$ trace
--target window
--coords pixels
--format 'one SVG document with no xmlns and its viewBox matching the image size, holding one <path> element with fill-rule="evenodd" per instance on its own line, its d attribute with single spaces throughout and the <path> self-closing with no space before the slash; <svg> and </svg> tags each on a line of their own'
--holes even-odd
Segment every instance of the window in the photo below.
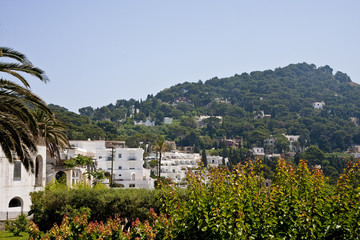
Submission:
<svg viewBox="0 0 360 240">
<path fill-rule="evenodd" d="M 130 170 L 134 170 L 136 168 L 129 168 Z"/>
<path fill-rule="evenodd" d="M 122 168 L 122 166 L 118 166 L 118 169 L 121 170 Z"/>
<path fill-rule="evenodd" d="M 112 159 L 112 156 L 108 156 L 107 159 L 109 161 L 113 160 Z"/>
<path fill-rule="evenodd" d="M 134 153 L 130 153 L 128 159 L 129 160 L 136 160 L 136 158 Z"/>
<path fill-rule="evenodd" d="M 99 156 L 99 159 L 102 159 L 102 156 Z"/>
<path fill-rule="evenodd" d="M 119 174 L 119 176 L 122 176 L 122 174 Z"/>
<path fill-rule="evenodd" d="M 122 158 L 122 154 L 118 154 L 118 158 Z"/>
<path fill-rule="evenodd" d="M 11 208 L 16 207 L 21 207 L 22 205 L 21 200 L 18 198 L 14 198 L 9 202 L 9 206 L 7 207 Z"/>
<path fill-rule="evenodd" d="M 135 188 L 135 184 L 129 184 L 129 188 Z"/>
<path fill-rule="evenodd" d="M 21 161 L 15 161 L 14 163 L 14 167 L 13 180 L 19 181 L 20 179 L 21 181 Z"/>
</svg>

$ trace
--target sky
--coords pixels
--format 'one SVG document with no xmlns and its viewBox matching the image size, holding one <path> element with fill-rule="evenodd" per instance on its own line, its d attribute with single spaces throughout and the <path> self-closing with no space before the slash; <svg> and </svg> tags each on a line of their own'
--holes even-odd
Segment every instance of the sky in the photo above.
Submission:
<svg viewBox="0 0 360 240">
<path fill-rule="evenodd" d="M 25 54 L 34 65 L 44 70 L 51 81 L 45 84 L 37 79 L 28 76 L 32 91 L 49 103 L 59 105 L 75 112 L 80 108 L 88 106 L 95 108 L 114 103 L 119 99 L 146 99 L 148 94 L 155 94 L 164 89 L 185 81 L 190 82 L 205 81 L 214 77 L 228 77 L 245 72 L 273 69 L 295 63 L 307 62 L 320 66 L 328 65 L 336 71 L 341 71 L 348 74 L 354 82 L 360 83 L 360 0 L 270 0 L 233 0 L 216 1 L 212 0 L 105 0 L 65 0 L 59 1 L 37 0 L 0 0 L 0 46 L 12 48 Z"/>
</svg>

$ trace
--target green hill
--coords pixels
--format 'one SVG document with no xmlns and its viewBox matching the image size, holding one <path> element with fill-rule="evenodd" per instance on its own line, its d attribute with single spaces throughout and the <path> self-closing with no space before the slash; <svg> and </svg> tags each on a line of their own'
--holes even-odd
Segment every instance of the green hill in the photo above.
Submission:
<svg viewBox="0 0 360 240">
<path fill-rule="evenodd" d="M 220 79 L 216 77 L 204 82 L 200 81 L 194 83 L 186 82 L 165 89 L 154 96 L 149 94 L 145 101 L 133 100 L 119 100 L 115 103 L 99 108 L 86 107 L 79 109 L 80 115 L 69 112 L 65 109 L 58 106 L 51 106 L 59 118 L 67 123 L 70 128 L 69 135 L 70 139 L 108 139 L 127 140 L 128 145 L 137 146 L 139 141 L 144 143 L 151 142 L 155 135 L 165 135 L 168 140 L 175 140 L 178 146 L 194 146 L 198 149 L 208 149 L 220 144 L 218 139 L 231 138 L 243 138 L 243 147 L 263 146 L 263 140 L 271 136 L 277 136 L 281 134 L 300 135 L 300 142 L 301 146 L 318 145 L 324 152 L 345 151 L 352 143 L 360 143 L 360 132 L 356 122 L 360 117 L 360 89 L 359 85 L 351 81 L 350 77 L 341 72 L 334 73 L 329 66 L 317 67 L 313 64 L 302 63 L 291 65 L 273 70 L 257 71 Z M 134 121 L 146 120 L 155 121 L 156 126 L 152 127 L 134 125 Z M 198 126 L 197 117 L 202 116 L 214 116 L 203 121 L 202 127 Z M 324 102 L 323 109 L 314 109 L 313 102 Z M 163 124 L 164 117 L 170 117 L 174 119 L 172 124 Z M 214 117 L 219 115 L 222 119 Z"/>
</svg>

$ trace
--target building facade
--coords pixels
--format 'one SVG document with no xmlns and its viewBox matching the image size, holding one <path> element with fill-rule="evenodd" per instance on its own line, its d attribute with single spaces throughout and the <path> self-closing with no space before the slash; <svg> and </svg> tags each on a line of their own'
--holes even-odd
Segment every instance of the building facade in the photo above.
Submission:
<svg viewBox="0 0 360 240">
<path fill-rule="evenodd" d="M 106 141 L 70 141 L 70 145 L 74 148 L 87 153 L 92 153 L 98 170 L 103 170 L 109 173 L 113 172 L 112 178 L 114 183 L 120 187 L 129 188 L 137 188 L 154 189 L 154 180 L 150 176 L 150 169 L 146 169 L 143 167 L 144 163 L 143 156 L 144 150 L 140 148 L 130 148 L 116 147 L 116 145 L 110 148 L 106 148 Z"/>
<path fill-rule="evenodd" d="M 26 171 L 26 170 L 20 160 L 16 160 L 12 163 L 10 163 L 4 154 L 0 147 L 0 220 L 9 219 L 14 218 L 21 213 L 26 213 L 30 211 L 31 202 L 30 193 L 36 191 L 43 190 L 46 183 L 46 146 L 37 146 L 38 152 L 33 157 L 34 165 L 34 172 Z"/>
</svg>

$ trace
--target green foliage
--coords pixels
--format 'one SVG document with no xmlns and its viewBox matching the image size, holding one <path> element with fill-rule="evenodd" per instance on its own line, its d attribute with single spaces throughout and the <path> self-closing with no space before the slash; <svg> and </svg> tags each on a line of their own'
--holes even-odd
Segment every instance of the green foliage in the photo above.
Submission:
<svg viewBox="0 0 360 240">
<path fill-rule="evenodd" d="M 54 223 L 61 223 L 62 218 L 65 214 L 72 217 L 85 210 L 92 221 L 96 220 L 100 221 L 104 221 L 110 216 L 118 215 L 122 218 L 126 218 L 129 220 L 135 220 L 137 216 L 142 221 L 147 219 L 147 214 L 150 208 L 154 208 L 157 212 L 160 206 L 156 199 L 157 192 L 143 189 L 109 189 L 97 186 L 92 188 L 88 186 L 82 186 L 72 189 L 70 189 L 60 184 L 54 184 L 53 186 L 47 187 L 46 191 L 32 192 L 31 197 L 32 202 L 30 214 L 33 214 L 33 221 L 43 230 L 50 229 Z"/>
<path fill-rule="evenodd" d="M 45 235 L 44 239 L 60 237 L 68 239 L 177 239 L 360 239 L 360 161 L 354 163 L 349 162 L 334 189 L 328 186 L 320 168 L 309 169 L 306 161 L 300 160 L 298 167 L 294 168 L 283 159 L 279 159 L 276 170 L 273 185 L 265 188 L 262 173 L 261 161 L 252 162 L 248 161 L 243 165 L 237 165 L 232 172 L 226 169 L 213 168 L 208 172 L 188 173 L 188 188 L 186 194 L 172 185 L 162 185 L 160 193 L 161 206 L 161 214 L 157 214 L 154 210 L 150 210 L 148 220 L 141 222 L 138 218 L 132 223 L 132 227 L 129 231 L 123 232 L 123 225 L 120 218 L 109 219 L 107 223 L 95 222 L 88 223 L 88 217 L 84 214 L 71 220 L 65 216 L 61 225 L 56 225 Z M 35 239 L 40 239 L 41 233 L 35 224 L 30 223 L 31 236 Z"/>
<path fill-rule="evenodd" d="M 93 163 L 93 161 L 91 157 L 81 156 L 83 155 L 77 155 L 77 156 L 69 160 L 64 161 L 64 164 L 65 168 L 73 168 L 77 166 L 85 166 L 92 165 Z"/>
<path fill-rule="evenodd" d="M 188 198 L 185 202 L 179 197 L 178 190 L 172 186 L 163 186 L 162 191 L 162 212 L 168 216 L 168 222 L 165 226 L 155 227 L 154 233 L 157 229 L 165 229 L 166 234 L 154 239 L 306 239 L 359 239 L 360 197 L 360 175 L 359 162 L 349 163 L 334 190 L 328 187 L 322 172 L 319 168 L 309 169 L 306 162 L 301 160 L 297 169 L 287 163 L 281 158 L 278 163 L 274 181 L 270 188 L 264 186 L 260 160 L 255 163 L 248 162 L 244 165 L 235 167 L 231 173 L 224 169 L 213 169 L 206 175 L 202 173 L 190 173 L 188 179 Z"/>
<path fill-rule="evenodd" d="M 219 138 L 230 138 L 243 137 L 243 147 L 250 149 L 255 145 L 261 148 L 264 138 L 283 134 L 300 135 L 299 143 L 301 148 L 316 144 L 323 152 L 338 152 L 345 151 L 352 143 L 360 143 L 360 128 L 351 122 L 350 117 L 360 118 L 360 87 L 345 74 L 340 72 L 333 74 L 330 66 L 318 67 L 312 64 L 300 63 L 273 70 L 252 72 L 221 79 L 213 78 L 201 84 L 187 82 L 170 87 L 160 92 L 155 96 L 149 95 L 145 101 L 127 100 L 118 100 L 117 103 L 94 109 L 90 107 L 80 108 L 80 115 L 68 111 L 58 106 L 50 105 L 57 117 L 69 125 L 69 138 L 83 140 L 88 138 L 95 139 L 125 139 L 128 146 L 139 147 L 139 142 L 154 145 L 155 141 L 147 138 L 148 135 L 156 136 L 165 135 L 166 140 L 175 140 L 178 147 L 193 146 L 198 150 L 205 148 L 210 149 Z M 149 127 L 134 125 L 134 120 L 146 117 L 156 122 L 156 127 Z M 277 151 L 287 151 L 284 138 L 277 141 Z M 324 109 L 313 109 L 312 102 L 325 101 Z M 207 119 L 199 126 L 195 118 L 201 115 L 212 116 Z M 174 118 L 173 123 L 168 125 L 162 124 L 165 116 Z M 184 102 L 178 102 L 180 97 L 188 100 Z M 214 116 L 222 116 L 221 120 Z"/>
<path fill-rule="evenodd" d="M 27 228 L 28 222 L 28 221 L 25 214 L 24 215 L 23 213 L 19 215 L 16 220 L 6 220 L 5 223 L 5 230 L 9 231 L 9 232 L 13 233 L 14 236 L 19 236 L 21 232 L 25 232 Z"/>
</svg>

